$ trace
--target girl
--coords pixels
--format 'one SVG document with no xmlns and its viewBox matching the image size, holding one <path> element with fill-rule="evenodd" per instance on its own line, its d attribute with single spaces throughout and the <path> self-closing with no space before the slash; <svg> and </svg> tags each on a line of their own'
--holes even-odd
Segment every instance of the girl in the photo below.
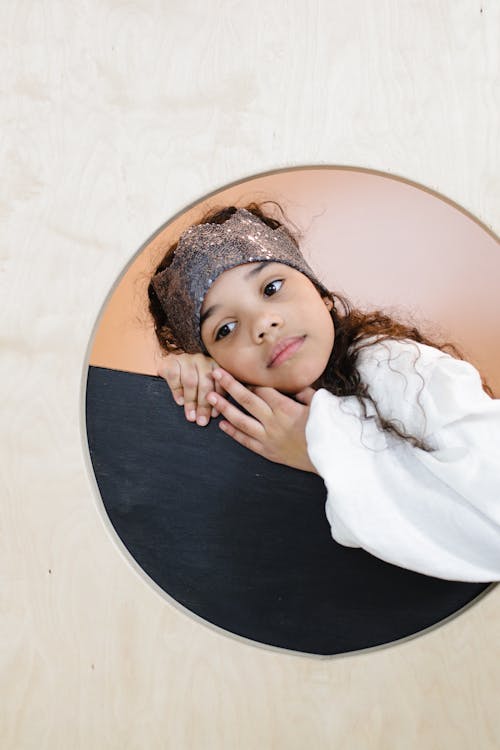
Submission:
<svg viewBox="0 0 500 750">
<path fill-rule="evenodd" d="M 292 233 L 255 203 L 243 208 L 230 207 L 207 214 L 199 223 L 189 228 L 167 252 L 149 283 L 149 303 L 160 345 L 169 353 L 158 373 L 166 379 L 178 404 L 184 404 L 187 418 L 202 425 L 221 412 L 220 427 L 234 440 L 272 461 L 321 475 L 327 490 L 326 513 L 334 540 L 343 545 L 361 548 L 390 563 L 428 575 L 451 580 L 478 582 L 500 580 L 500 405 L 475 368 L 450 344 L 439 344 L 426 338 L 420 331 L 376 311 L 367 314 L 352 308 L 345 297 L 327 290 L 306 262 Z M 245 410 L 245 414 L 224 397 L 228 394 Z"/>
</svg>

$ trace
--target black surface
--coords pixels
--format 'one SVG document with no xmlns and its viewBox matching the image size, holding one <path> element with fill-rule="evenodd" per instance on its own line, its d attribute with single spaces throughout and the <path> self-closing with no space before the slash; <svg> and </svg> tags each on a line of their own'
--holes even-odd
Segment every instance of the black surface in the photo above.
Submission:
<svg viewBox="0 0 500 750">
<path fill-rule="evenodd" d="M 417 574 L 381 561 L 362 550 L 339 546 L 331 537 L 324 507 L 326 492 L 322 478 L 268 461 L 238 444 L 217 427 L 218 419 L 203 428 L 186 422 L 182 408 L 176 405 L 164 379 L 90 366 L 87 387 L 87 429 L 91 458 L 103 503 L 117 534 L 144 571 L 167 593 L 192 612 L 229 631 L 262 643 L 314 654 L 331 655 L 380 645 L 409 636 L 446 618 L 482 593 L 491 584 L 452 582 Z"/>
</svg>

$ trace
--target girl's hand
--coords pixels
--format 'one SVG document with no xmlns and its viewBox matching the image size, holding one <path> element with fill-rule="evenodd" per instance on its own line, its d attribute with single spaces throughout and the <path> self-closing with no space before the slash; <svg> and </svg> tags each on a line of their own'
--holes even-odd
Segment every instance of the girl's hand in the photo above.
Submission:
<svg viewBox="0 0 500 750">
<path fill-rule="evenodd" d="M 242 445 L 272 461 L 313 473 L 318 473 L 309 458 L 305 436 L 305 427 L 309 415 L 310 403 L 315 392 L 313 388 L 306 388 L 295 396 L 303 403 L 298 403 L 289 397 L 270 387 L 245 387 L 224 370 L 218 368 L 211 373 L 216 381 L 246 410 L 255 417 L 247 416 L 216 392 L 209 393 L 208 400 L 223 414 L 227 421 L 220 421 L 220 428 Z"/>
<path fill-rule="evenodd" d="M 194 354 L 168 354 L 158 369 L 158 375 L 164 378 L 170 387 L 173 396 L 177 404 L 184 405 L 185 417 L 190 421 L 196 421 L 199 425 L 204 426 L 209 423 L 210 417 L 217 417 L 219 412 L 209 404 L 206 398 L 209 393 L 215 390 L 219 395 L 224 393 L 222 388 L 212 377 L 212 371 L 218 365 L 215 361 L 202 353 Z"/>
</svg>

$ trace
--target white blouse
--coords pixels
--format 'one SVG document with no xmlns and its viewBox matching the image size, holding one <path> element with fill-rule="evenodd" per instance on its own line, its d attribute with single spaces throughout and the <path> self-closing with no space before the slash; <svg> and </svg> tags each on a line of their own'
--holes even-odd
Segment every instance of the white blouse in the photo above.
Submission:
<svg viewBox="0 0 500 750">
<path fill-rule="evenodd" d="M 431 576 L 457 581 L 484 582 L 500 580 L 500 400 L 490 398 L 482 388 L 480 375 L 472 365 L 431 347 L 414 342 L 389 340 L 369 345 L 358 354 L 357 368 L 384 418 L 398 421 L 405 431 L 425 440 L 433 449 L 427 452 L 378 428 L 374 419 L 365 419 L 357 396 L 338 397 L 321 388 L 313 397 L 306 429 L 307 446 L 311 461 L 323 479 L 327 489 L 326 512 L 333 538 L 342 545 L 362 548 L 387 562 Z M 376 414 L 372 404 L 366 401 L 368 417 Z"/>
</svg>

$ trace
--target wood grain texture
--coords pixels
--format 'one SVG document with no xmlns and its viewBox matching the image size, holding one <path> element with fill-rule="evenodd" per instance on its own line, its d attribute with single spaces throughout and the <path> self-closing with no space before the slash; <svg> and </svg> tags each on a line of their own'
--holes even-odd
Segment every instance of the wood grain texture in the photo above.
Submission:
<svg viewBox="0 0 500 750">
<path fill-rule="evenodd" d="M 461 0 L 427 2 L 312 0 L 245 3 L 227 0 L 110 0 L 74 2 L 14 0 L 3 4 L 0 53 L 2 70 L 2 180 L 0 190 L 2 317 L 2 447 L 0 673 L 0 746 L 6 750 L 126 749 L 219 750 L 331 748 L 346 749 L 497 748 L 500 742 L 497 708 L 500 685 L 500 596 L 497 586 L 465 613 L 425 635 L 381 650 L 326 660 L 263 649 L 229 636 L 187 615 L 146 581 L 123 550 L 105 519 L 90 469 L 84 432 L 83 405 L 89 339 L 104 299 L 136 251 L 164 221 L 208 193 L 247 176 L 287 166 L 337 164 L 375 168 L 419 182 L 464 206 L 498 234 L 500 227 L 498 60 L 499 4 Z"/>
</svg>

